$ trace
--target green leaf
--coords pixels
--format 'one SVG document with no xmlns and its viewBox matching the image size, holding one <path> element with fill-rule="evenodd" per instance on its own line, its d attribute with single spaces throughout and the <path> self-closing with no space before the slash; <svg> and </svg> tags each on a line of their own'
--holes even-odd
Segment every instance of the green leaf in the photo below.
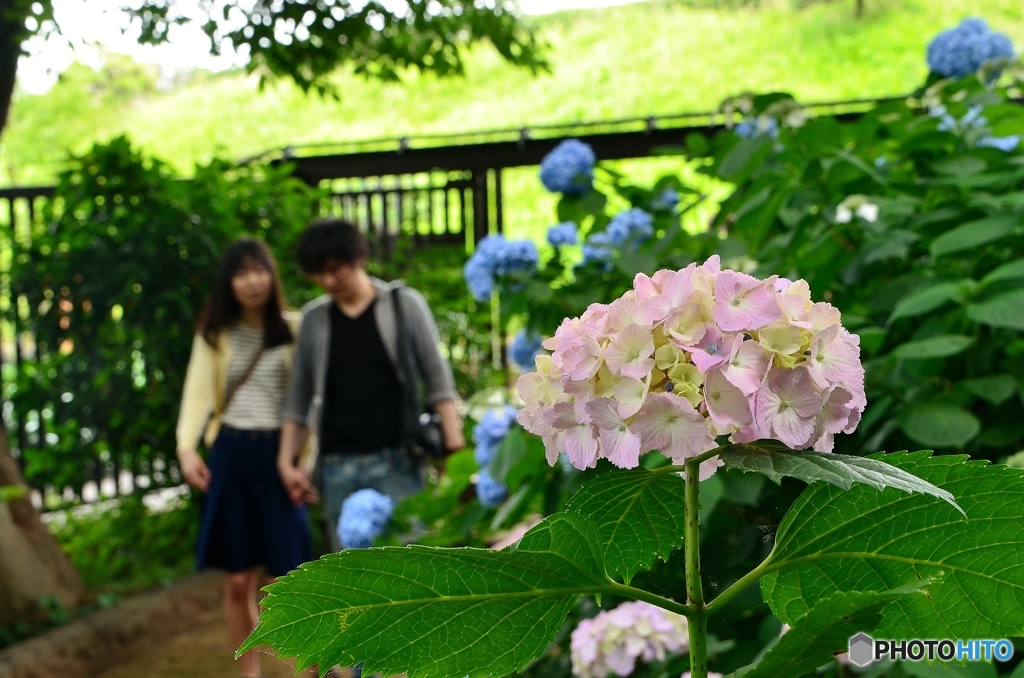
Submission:
<svg viewBox="0 0 1024 678">
<path fill-rule="evenodd" d="M 718 168 L 718 175 L 726 179 L 733 178 L 747 170 L 752 160 L 765 154 L 771 146 L 772 140 L 764 135 L 760 137 L 740 139 L 724 156 Z"/>
<path fill-rule="evenodd" d="M 810 451 L 795 451 L 776 441 L 764 440 L 755 443 L 730 445 L 718 456 L 726 465 L 747 472 L 755 472 L 766 476 L 778 484 L 783 477 L 794 477 L 807 483 L 822 482 L 849 489 L 856 484 L 863 484 L 879 490 L 893 488 L 910 493 L 922 493 L 942 499 L 960 510 L 951 494 L 898 468 L 876 459 Z"/>
<path fill-rule="evenodd" d="M 996 668 L 993 664 L 985 662 L 970 662 L 964 665 L 937 663 L 931 664 L 924 662 L 902 662 L 901 667 L 906 675 L 915 678 L 997 678 Z M 1014 671 L 1010 678 L 1018 678 L 1018 672 Z M 1022 663 L 1019 667 L 1024 667 Z"/>
<path fill-rule="evenodd" d="M 969 306 L 967 313 L 970 319 L 981 324 L 1024 331 L 1024 289 L 1017 289 L 997 296 L 982 302 Z"/>
<path fill-rule="evenodd" d="M 929 587 L 928 596 L 911 596 L 888 606 L 875 633 L 882 638 L 996 638 L 1024 635 L 1024 617 L 1020 613 L 1024 592 L 1024 527 L 1019 508 L 1024 504 L 1024 471 L 980 462 L 968 462 L 965 456 L 931 456 L 928 452 L 873 455 L 953 494 L 969 518 L 934 497 L 856 486 L 847 491 L 826 485 L 813 485 L 798 498 L 781 523 L 772 554 L 762 567 L 766 573 L 761 580 L 764 599 L 783 622 L 793 623 L 821 601 L 841 591 L 888 591 L 945 572 L 943 580 Z"/>
<path fill-rule="evenodd" d="M 504 483 L 510 470 L 523 460 L 527 453 L 526 436 L 521 428 L 513 426 L 488 465 L 488 470 L 492 478 L 500 482 Z"/>
<path fill-rule="evenodd" d="M 406 672 L 409 677 L 506 675 L 520 670 L 547 649 L 581 594 L 600 593 L 611 585 L 603 571 L 595 526 L 584 516 L 557 513 L 529 531 L 515 550 L 442 549 L 419 546 L 345 550 L 305 564 L 268 587 L 259 624 L 238 652 L 269 643 L 282 657 L 298 657 L 297 671 L 318 662 L 322 666 L 364 664 L 364 672 L 391 675 Z"/>
<path fill-rule="evenodd" d="M 685 525 L 684 514 L 685 481 L 679 474 L 662 469 L 652 471 L 644 469 L 606 471 L 588 482 L 569 500 L 567 510 L 588 516 L 596 526 L 604 553 L 607 571 L 611 575 L 620 575 L 627 581 L 638 571 L 649 568 L 657 558 L 667 559 L 670 554 L 682 545 Z"/>
<path fill-rule="evenodd" d="M 973 248 L 999 239 L 1011 234 L 1019 222 L 1019 218 L 1011 215 L 998 215 L 970 222 L 950 230 L 935 238 L 930 247 L 930 252 L 933 257 L 938 257 Z"/>
<path fill-rule="evenodd" d="M 932 163 L 932 167 L 937 173 L 951 176 L 958 176 L 968 174 L 977 174 L 987 169 L 987 164 L 982 160 L 978 158 L 967 156 L 960 156 L 940 160 Z"/>
<path fill-rule="evenodd" d="M 913 360 L 947 357 L 958 354 L 964 351 L 974 342 L 974 338 L 964 335 L 943 335 L 905 343 L 893 350 L 893 355 L 900 359 Z"/>
<path fill-rule="evenodd" d="M 882 619 L 882 609 L 894 601 L 912 594 L 920 594 L 923 588 L 933 584 L 935 580 L 926 580 L 890 591 L 838 592 L 821 600 L 805 614 L 794 622 L 791 628 L 764 655 L 756 665 L 743 667 L 727 678 L 799 678 L 815 672 L 817 668 L 833 660 L 836 655 L 847 651 L 850 637 L 860 632 L 872 631 Z"/>
<path fill-rule="evenodd" d="M 910 248 L 921 237 L 916 233 L 898 229 L 890 232 L 881 238 L 867 241 L 862 250 L 865 264 L 892 259 L 905 259 L 908 255 Z"/>
<path fill-rule="evenodd" d="M 1024 279 L 1024 259 L 1019 259 L 1014 261 L 1009 262 L 998 267 L 986 275 L 981 281 L 981 285 L 988 285 L 998 281 Z"/>
<path fill-rule="evenodd" d="M 959 384 L 975 395 L 995 405 L 1001 404 L 1013 396 L 1017 389 L 1017 384 L 1012 375 L 1004 374 L 965 380 Z"/>
<path fill-rule="evenodd" d="M 855 333 L 860 337 L 860 343 L 862 352 L 868 356 L 873 356 L 881 347 L 884 342 L 886 334 L 886 329 L 879 327 L 866 327 L 857 330 Z"/>
<path fill-rule="evenodd" d="M 891 323 L 897 319 L 913 317 L 927 313 L 943 305 L 956 296 L 962 283 L 958 282 L 943 282 L 917 291 L 907 296 L 897 304 L 887 322 Z"/>
<path fill-rule="evenodd" d="M 961 447 L 977 435 L 981 427 L 979 420 L 972 414 L 954 405 L 942 403 L 927 403 L 912 406 L 905 411 L 900 418 L 900 427 L 909 438 L 923 445 L 939 448 L 946 447 Z"/>
</svg>

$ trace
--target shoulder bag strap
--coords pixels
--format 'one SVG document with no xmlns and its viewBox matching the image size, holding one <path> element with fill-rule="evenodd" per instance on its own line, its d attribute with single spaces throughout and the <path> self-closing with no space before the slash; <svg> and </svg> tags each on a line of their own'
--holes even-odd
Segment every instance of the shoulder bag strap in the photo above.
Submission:
<svg viewBox="0 0 1024 678">
<path fill-rule="evenodd" d="M 228 408 L 232 400 L 239 390 L 247 381 L 253 373 L 261 357 L 265 350 L 265 344 L 262 344 L 243 375 L 228 391 L 223 404 L 218 413 L 222 415 Z"/>
<path fill-rule="evenodd" d="M 411 349 L 405 329 L 405 321 L 403 312 L 401 307 L 400 296 L 401 285 L 395 285 L 391 292 L 397 339 L 397 351 L 399 355 L 399 366 L 403 376 L 403 397 L 406 407 L 410 408 L 411 416 L 418 420 L 419 412 L 419 406 L 415 378 L 415 371 L 412 363 Z"/>
</svg>

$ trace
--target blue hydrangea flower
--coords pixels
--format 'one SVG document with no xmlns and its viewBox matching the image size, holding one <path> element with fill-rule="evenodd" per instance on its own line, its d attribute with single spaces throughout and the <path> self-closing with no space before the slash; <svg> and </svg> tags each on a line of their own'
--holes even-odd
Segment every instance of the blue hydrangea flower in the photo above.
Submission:
<svg viewBox="0 0 1024 678">
<path fill-rule="evenodd" d="M 337 533 L 344 548 L 367 548 L 373 545 L 374 541 L 382 534 L 391 518 L 394 507 L 393 501 L 390 497 L 368 487 L 353 493 L 344 501 L 340 518 L 337 527 Z"/>
<path fill-rule="evenodd" d="M 985 62 L 995 59 L 1015 57 L 1012 41 L 1004 34 L 992 31 L 984 20 L 977 18 L 970 18 L 963 21 L 955 28 L 941 32 L 929 43 L 926 56 L 928 65 L 931 71 L 943 77 L 962 77 L 978 71 Z"/>
<path fill-rule="evenodd" d="M 539 259 L 537 249 L 533 242 L 528 240 L 510 241 L 501 235 L 490 235 L 478 242 L 474 252 L 464 266 L 464 278 L 474 299 L 481 302 L 489 300 L 494 290 L 496 276 L 503 276 L 515 271 L 528 271 L 536 269 Z"/>
<path fill-rule="evenodd" d="M 514 363 L 524 371 L 532 371 L 535 367 L 535 358 L 540 353 L 542 346 L 542 339 L 540 335 L 536 333 L 527 333 L 525 329 L 521 329 L 514 337 L 509 349 L 509 355 Z"/>
<path fill-rule="evenodd" d="M 471 294 L 475 300 L 482 302 L 490 299 L 493 293 L 494 285 L 493 269 L 484 261 L 475 258 L 475 253 L 466 263 L 464 267 L 464 277 Z"/>
<path fill-rule="evenodd" d="M 615 253 L 611 238 L 603 231 L 587 236 L 586 240 L 583 244 L 583 261 L 580 262 L 580 266 L 584 266 L 595 261 L 610 270 Z"/>
<path fill-rule="evenodd" d="M 653 215 L 639 208 L 633 208 L 619 213 L 612 218 L 605 231 L 608 235 L 612 244 L 616 247 L 622 247 L 628 243 L 637 244 L 652 236 L 654 232 L 653 225 Z"/>
<path fill-rule="evenodd" d="M 652 200 L 650 205 L 652 210 L 665 210 L 670 211 L 674 210 L 681 200 L 678 193 L 673 187 L 666 187 L 659 195 Z"/>
<path fill-rule="evenodd" d="M 507 497 L 509 488 L 502 483 L 496 480 L 485 470 L 481 470 L 478 475 L 478 481 L 476 487 L 476 492 L 480 501 L 485 507 L 492 508 L 500 506 Z"/>
<path fill-rule="evenodd" d="M 1011 135 L 1003 137 L 996 137 L 989 135 L 982 138 L 977 142 L 976 146 L 994 148 L 1007 153 L 1014 151 L 1019 146 L 1020 140 L 1020 135 Z"/>
<path fill-rule="evenodd" d="M 754 138 L 762 136 L 767 136 L 773 139 L 778 138 L 778 123 L 773 117 L 760 116 L 755 118 L 749 118 L 742 121 L 734 127 L 734 133 L 738 136 L 744 138 Z"/>
<path fill-rule="evenodd" d="M 509 405 L 504 407 L 488 410 L 474 428 L 473 435 L 476 445 L 474 452 L 475 459 L 480 467 L 486 467 L 491 461 L 503 442 L 516 418 L 517 410 Z"/>
<path fill-rule="evenodd" d="M 539 255 L 535 244 L 529 240 L 520 240 L 516 241 L 507 241 L 501 257 L 496 262 L 494 270 L 496 275 L 505 275 L 514 271 L 527 271 L 536 269 L 539 261 Z"/>
<path fill-rule="evenodd" d="M 562 142 L 541 160 L 540 179 L 543 185 L 551 192 L 577 196 L 586 194 L 592 187 L 594 166 L 597 158 L 590 146 L 576 139 L 569 139 Z"/>
<path fill-rule="evenodd" d="M 575 245 L 578 241 L 577 225 L 573 222 L 563 222 L 549 228 L 547 234 L 547 240 L 549 244 L 555 247 L 566 245 Z"/>
</svg>

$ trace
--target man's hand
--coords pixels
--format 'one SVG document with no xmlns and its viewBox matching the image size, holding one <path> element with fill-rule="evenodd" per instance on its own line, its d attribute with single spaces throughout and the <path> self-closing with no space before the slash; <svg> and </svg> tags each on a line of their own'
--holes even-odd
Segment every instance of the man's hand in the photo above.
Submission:
<svg viewBox="0 0 1024 678">
<path fill-rule="evenodd" d="M 466 443 L 461 419 L 458 415 L 454 402 L 450 400 L 437 402 L 434 406 L 434 410 L 440 417 L 444 448 L 449 453 L 457 451 L 465 447 Z"/>
<path fill-rule="evenodd" d="M 448 427 L 443 427 L 443 431 L 444 445 L 445 449 L 448 453 L 452 453 L 462 449 L 466 446 L 466 441 L 461 426 L 459 427 L 454 427 L 450 431 Z"/>
<path fill-rule="evenodd" d="M 194 450 L 180 450 L 178 453 L 179 465 L 183 476 L 186 482 L 192 487 L 204 492 L 208 491 L 211 478 L 211 474 L 206 464 L 199 454 Z"/>
<path fill-rule="evenodd" d="M 282 482 L 291 501 L 297 505 L 309 503 L 314 504 L 319 502 L 319 497 L 308 475 L 304 470 L 292 465 L 278 463 L 278 469 Z"/>
</svg>

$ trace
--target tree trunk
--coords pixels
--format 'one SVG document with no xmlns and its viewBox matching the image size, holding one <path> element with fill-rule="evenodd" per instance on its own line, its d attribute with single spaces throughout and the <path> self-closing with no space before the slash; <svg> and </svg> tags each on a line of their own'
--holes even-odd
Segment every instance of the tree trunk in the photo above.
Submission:
<svg viewBox="0 0 1024 678">
<path fill-rule="evenodd" d="M 83 591 L 82 580 L 44 524 L 28 496 L 7 502 L 0 502 L 0 626 L 9 626 L 17 620 L 32 625 L 41 620 L 42 612 L 38 604 L 39 597 L 56 596 L 67 609 L 79 604 Z M 10 452 L 6 430 L 0 424 L 0 486 L 26 486 L 15 461 Z"/>
<path fill-rule="evenodd" d="M 864 0 L 856 0 L 855 14 L 857 18 L 863 18 L 865 8 L 864 4 Z"/>
<path fill-rule="evenodd" d="M 5 128 L 15 85 L 18 61 L 21 51 L 21 38 L 24 32 L 24 17 L 20 17 L 20 21 L 13 18 L 10 13 L 15 11 L 5 6 L 10 3 L 0 1 L 0 136 Z"/>
</svg>

